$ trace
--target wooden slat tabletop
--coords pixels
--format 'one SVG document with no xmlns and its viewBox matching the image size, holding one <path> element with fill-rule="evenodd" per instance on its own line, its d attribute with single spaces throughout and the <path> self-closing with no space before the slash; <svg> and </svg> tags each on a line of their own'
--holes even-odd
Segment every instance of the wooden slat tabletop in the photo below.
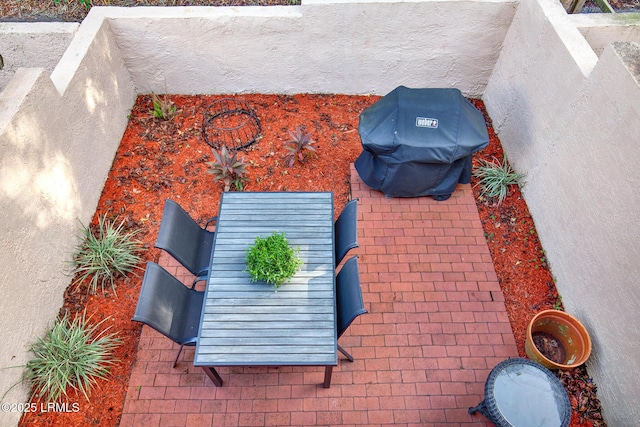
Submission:
<svg viewBox="0 0 640 427">
<path fill-rule="evenodd" d="M 336 333 L 333 204 L 333 193 L 265 193 L 232 192 L 223 194 L 220 205 L 210 277 L 207 284 L 199 337 L 194 362 L 195 366 L 306 365 L 337 366 L 337 337 Z M 257 236 L 266 237 L 274 232 L 283 232 L 291 245 L 300 249 L 299 255 L 303 262 L 299 272 L 275 292 L 273 286 L 262 282 L 250 282 L 250 276 L 246 269 L 245 254 Z"/>
</svg>

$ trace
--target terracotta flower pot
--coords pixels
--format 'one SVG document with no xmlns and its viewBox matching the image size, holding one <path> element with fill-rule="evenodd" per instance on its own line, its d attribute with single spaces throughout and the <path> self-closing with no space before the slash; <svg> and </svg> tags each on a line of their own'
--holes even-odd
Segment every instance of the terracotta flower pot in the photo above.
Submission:
<svg viewBox="0 0 640 427">
<path fill-rule="evenodd" d="M 589 335 L 585 327 L 574 317 L 567 313 L 557 310 L 544 310 L 535 315 L 528 325 L 525 344 L 525 350 L 528 357 L 550 369 L 557 369 L 568 370 L 581 365 L 588 359 L 592 347 Z"/>
</svg>

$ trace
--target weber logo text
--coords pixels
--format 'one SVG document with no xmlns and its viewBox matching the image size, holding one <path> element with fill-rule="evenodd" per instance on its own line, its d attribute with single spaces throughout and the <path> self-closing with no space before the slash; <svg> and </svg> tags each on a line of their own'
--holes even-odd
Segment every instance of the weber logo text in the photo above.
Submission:
<svg viewBox="0 0 640 427">
<path fill-rule="evenodd" d="M 431 118 L 417 117 L 416 120 L 416 127 L 434 128 L 438 128 L 438 119 Z"/>
</svg>

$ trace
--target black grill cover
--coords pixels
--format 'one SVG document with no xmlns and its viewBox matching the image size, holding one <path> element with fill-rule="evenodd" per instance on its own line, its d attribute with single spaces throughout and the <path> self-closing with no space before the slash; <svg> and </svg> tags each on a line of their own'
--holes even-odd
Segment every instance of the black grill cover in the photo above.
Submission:
<svg viewBox="0 0 640 427">
<path fill-rule="evenodd" d="M 364 150 L 356 160 L 355 167 L 363 181 L 370 187 L 393 197 L 411 197 L 432 195 L 436 200 L 445 200 L 449 198 L 459 183 L 469 183 L 471 178 L 472 154 L 486 146 L 489 141 L 487 128 L 482 114 L 456 89 L 412 89 L 400 86 L 363 111 L 360 116 L 358 130 Z"/>
</svg>

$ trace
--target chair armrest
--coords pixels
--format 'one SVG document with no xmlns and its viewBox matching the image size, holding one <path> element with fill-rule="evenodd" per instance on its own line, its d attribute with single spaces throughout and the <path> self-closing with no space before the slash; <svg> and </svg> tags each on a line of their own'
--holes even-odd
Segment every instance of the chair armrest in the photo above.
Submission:
<svg viewBox="0 0 640 427">
<path fill-rule="evenodd" d="M 210 224 L 217 221 L 218 220 L 218 216 L 213 216 L 215 217 L 210 218 L 206 223 L 204 228 L 206 229 Z"/>
<path fill-rule="evenodd" d="M 208 274 L 203 274 L 205 275 L 196 276 L 192 283 L 191 289 L 194 289 L 197 283 L 201 281 L 206 281 L 208 278 Z"/>
</svg>

